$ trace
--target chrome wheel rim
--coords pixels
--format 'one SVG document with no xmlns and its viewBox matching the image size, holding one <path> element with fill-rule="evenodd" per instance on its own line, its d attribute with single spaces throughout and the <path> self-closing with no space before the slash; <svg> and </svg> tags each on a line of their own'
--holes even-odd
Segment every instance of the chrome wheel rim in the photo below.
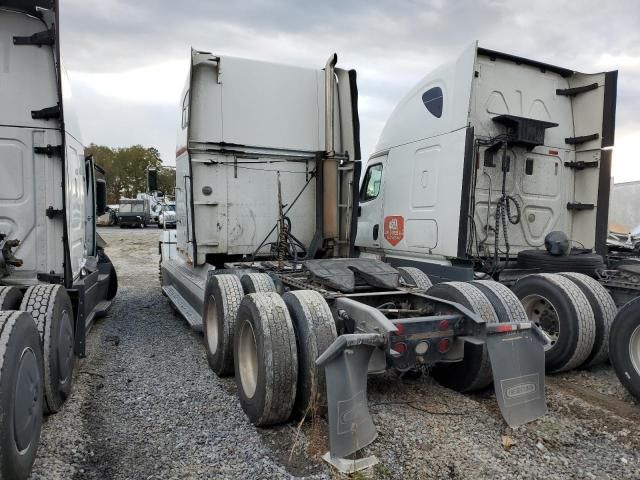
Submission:
<svg viewBox="0 0 640 480">
<path fill-rule="evenodd" d="M 206 328 L 207 344 L 211 354 L 215 354 L 218 346 L 218 338 L 219 334 L 218 329 L 218 323 L 216 303 L 213 295 L 210 295 L 206 314 Z"/>
<path fill-rule="evenodd" d="M 555 346 L 560 337 L 560 325 L 558 313 L 553 305 L 548 299 L 541 295 L 536 294 L 532 294 L 520 299 L 529 320 L 534 323 L 548 335 L 551 341 L 551 347 Z"/>
<path fill-rule="evenodd" d="M 257 346 L 252 325 L 249 321 L 245 320 L 242 324 L 238 345 L 239 373 L 243 390 L 247 398 L 252 398 L 256 391 L 258 372 L 258 367 Z"/>
</svg>

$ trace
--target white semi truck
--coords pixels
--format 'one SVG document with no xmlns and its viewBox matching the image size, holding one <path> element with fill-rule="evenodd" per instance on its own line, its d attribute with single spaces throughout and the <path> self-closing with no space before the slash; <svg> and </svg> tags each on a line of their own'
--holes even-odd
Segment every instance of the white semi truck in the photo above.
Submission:
<svg viewBox="0 0 640 480">
<path fill-rule="evenodd" d="M 359 198 L 360 159 L 356 72 L 335 67 L 337 57 L 332 55 L 323 70 L 293 67 L 193 51 L 191 55 L 191 70 L 179 103 L 176 178 L 177 230 L 162 232 L 160 272 L 163 292 L 193 328 L 202 330 L 210 367 L 220 376 L 235 375 L 241 405 L 254 425 L 265 426 L 328 411 L 330 430 L 330 451 L 325 458 L 343 471 L 370 465 L 370 459 L 342 461 L 374 440 L 377 434 L 367 409 L 366 374 L 428 367 L 441 383 L 464 392 L 486 387 L 493 382 L 501 411 L 509 425 L 519 425 L 544 414 L 544 334 L 529 322 L 517 298 L 505 287 L 494 281 L 442 283 L 433 287 L 427 276 L 415 268 L 395 268 L 380 260 L 354 257 L 354 245 Z"/>
<path fill-rule="evenodd" d="M 0 5 L 0 133 L 0 479 L 23 479 L 28 477 L 37 452 L 43 413 L 57 413 L 71 391 L 75 358 L 85 356 L 85 337 L 95 318 L 106 311 L 117 291 L 117 278 L 95 229 L 95 220 L 106 205 L 106 185 L 92 158 L 85 158 L 66 80 L 60 64 L 58 4 L 51 0 L 1 0 Z"/>
<path fill-rule="evenodd" d="M 638 320 L 619 321 L 614 335 L 608 338 L 617 307 L 640 294 L 639 260 L 608 255 L 606 246 L 612 148 L 614 140 L 617 71 L 586 74 L 479 47 L 474 42 L 461 56 L 425 76 L 402 100 L 391 115 L 368 162 L 362 183 L 356 244 L 361 256 L 382 259 L 392 265 L 418 268 L 435 281 L 491 278 L 511 287 L 523 303 L 528 317 L 547 333 L 553 342 L 546 352 L 546 369 L 552 372 L 598 364 L 609 359 L 609 349 L 616 352 L 611 358 L 616 366 L 626 357 L 624 369 L 617 368 L 625 385 L 635 385 L 634 393 L 640 396 L 640 326 Z"/>
</svg>

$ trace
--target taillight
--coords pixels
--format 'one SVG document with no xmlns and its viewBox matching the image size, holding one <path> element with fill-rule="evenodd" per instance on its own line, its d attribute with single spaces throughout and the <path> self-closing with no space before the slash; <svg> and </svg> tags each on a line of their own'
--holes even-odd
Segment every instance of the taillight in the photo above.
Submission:
<svg viewBox="0 0 640 480">
<path fill-rule="evenodd" d="M 400 323 L 396 323 L 398 324 L 394 324 L 397 330 L 397 335 L 400 336 L 404 335 L 405 329 L 404 325 Z"/>
<path fill-rule="evenodd" d="M 392 346 L 392 349 L 401 355 L 405 354 L 407 351 L 407 346 L 404 342 L 400 342 L 395 344 Z"/>
<path fill-rule="evenodd" d="M 449 329 L 449 324 L 448 320 L 441 320 L 439 323 L 439 327 L 440 331 L 445 331 Z"/>
<path fill-rule="evenodd" d="M 437 348 L 440 353 L 444 353 L 448 351 L 450 348 L 451 343 L 449 339 L 447 338 L 443 338 L 439 340 L 437 344 Z"/>
<path fill-rule="evenodd" d="M 510 332 L 514 330 L 514 328 L 512 325 L 506 324 L 495 325 L 495 332 L 501 333 L 506 332 Z"/>
</svg>

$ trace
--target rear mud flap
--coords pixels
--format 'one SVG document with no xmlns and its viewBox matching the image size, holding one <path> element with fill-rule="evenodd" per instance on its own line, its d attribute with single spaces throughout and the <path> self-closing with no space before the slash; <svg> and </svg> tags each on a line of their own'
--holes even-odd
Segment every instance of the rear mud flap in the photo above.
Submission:
<svg viewBox="0 0 640 480">
<path fill-rule="evenodd" d="M 548 413 L 544 395 L 545 366 L 544 345 L 533 330 L 521 330 L 513 333 L 505 333 L 488 335 L 486 341 L 492 368 L 496 398 L 502 414 L 509 427 L 519 426 L 541 417 Z"/>
<path fill-rule="evenodd" d="M 325 368 L 330 436 L 330 452 L 324 458 L 345 474 L 377 463 L 376 458 L 354 460 L 345 458 L 372 443 L 378 435 L 368 410 L 367 399 L 367 377 L 370 358 L 376 347 L 384 343 L 384 336 L 377 334 L 353 334 L 340 336 L 317 360 L 318 365 Z"/>
</svg>

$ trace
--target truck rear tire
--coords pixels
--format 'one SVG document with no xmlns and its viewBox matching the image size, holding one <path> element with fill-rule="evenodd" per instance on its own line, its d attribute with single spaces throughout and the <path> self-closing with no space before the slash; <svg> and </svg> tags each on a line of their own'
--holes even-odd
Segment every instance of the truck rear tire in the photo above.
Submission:
<svg viewBox="0 0 640 480">
<path fill-rule="evenodd" d="M 299 290 L 285 293 L 282 298 L 287 306 L 292 320 L 296 336 L 298 359 L 298 371 L 297 390 L 293 413 L 298 418 L 310 417 L 324 414 L 327 408 L 326 387 L 324 368 L 318 368 L 315 363 L 318 357 L 335 341 L 337 334 L 335 323 L 330 309 L 327 303 L 320 293 L 310 290 Z"/>
<path fill-rule="evenodd" d="M 0 311 L 13 310 L 18 310 L 22 300 L 22 293 L 19 289 L 15 287 L 5 286 L 0 286 Z"/>
<path fill-rule="evenodd" d="M 418 288 L 425 290 L 429 289 L 433 285 L 430 279 L 424 272 L 417 268 L 413 267 L 399 267 L 395 268 L 400 272 L 401 277 L 406 283 L 410 285 L 414 285 Z"/>
<path fill-rule="evenodd" d="M 619 380 L 633 396 L 640 400 L 640 297 L 624 305 L 616 316 L 611 329 L 609 340 L 610 359 Z"/>
<path fill-rule="evenodd" d="M 27 312 L 13 311 L 2 311 L 0 315 L 0 479 L 27 479 L 35 459 L 39 443 L 43 411 L 43 358 L 39 335 L 33 318 Z"/>
<path fill-rule="evenodd" d="M 59 411 L 71 392 L 75 362 L 74 349 L 74 321 L 72 303 L 64 287 L 60 285 L 36 285 L 28 288 L 25 294 L 20 309 L 32 314 L 42 341 L 44 362 L 44 413 L 55 413 Z"/>
<path fill-rule="evenodd" d="M 240 280 L 245 294 L 264 292 L 276 292 L 275 284 L 272 278 L 266 273 L 247 273 L 241 276 Z"/>
<path fill-rule="evenodd" d="M 593 349 L 585 361 L 582 365 L 584 367 L 589 367 L 597 365 L 606 361 L 609 357 L 609 338 L 611 326 L 617 314 L 617 308 L 613 299 L 607 290 L 596 280 L 586 275 L 573 272 L 568 272 L 559 274 L 574 282 L 586 296 L 591 306 L 594 315 L 595 325 L 595 336 Z"/>
<path fill-rule="evenodd" d="M 522 304 L 516 295 L 506 286 L 498 282 L 490 280 L 480 280 L 471 282 L 475 286 L 481 290 L 490 301 L 498 317 L 498 322 L 528 322 L 529 320 Z"/>
<path fill-rule="evenodd" d="M 552 344 L 545 352 L 545 362 L 547 372 L 557 372 L 566 371 L 577 367 L 585 361 L 593 349 L 595 338 L 595 321 L 593 312 L 587 298 L 577 285 L 569 279 L 557 274 L 534 274 L 523 277 L 513 285 L 512 290 L 520 299 L 530 320 L 535 323 L 551 337 Z"/>
<path fill-rule="evenodd" d="M 208 362 L 212 370 L 220 377 L 233 375 L 234 371 L 233 358 L 233 340 L 238 309 L 243 297 L 242 286 L 237 276 L 228 274 L 210 275 L 207 279 L 205 290 L 205 300 L 203 310 L 203 329 L 205 346 Z"/>
<path fill-rule="evenodd" d="M 465 341 L 464 348 L 464 359 L 459 362 L 436 364 L 432 370 L 432 375 L 438 382 L 444 386 L 460 392 L 471 392 L 488 387 L 492 382 L 492 374 L 488 352 L 485 345 L 474 345 Z M 498 323 L 498 317 L 490 301 L 480 289 L 470 283 L 458 282 L 438 283 L 427 291 L 428 295 L 459 303 L 476 313 L 488 323 Z"/>
<path fill-rule="evenodd" d="M 237 386 L 241 405 L 251 422 L 258 427 L 285 422 L 290 418 L 295 401 L 298 372 L 298 359 L 294 328 L 287 307 L 282 298 L 276 293 L 261 292 L 247 295 L 243 299 L 239 308 L 234 339 L 234 360 Z"/>
</svg>

